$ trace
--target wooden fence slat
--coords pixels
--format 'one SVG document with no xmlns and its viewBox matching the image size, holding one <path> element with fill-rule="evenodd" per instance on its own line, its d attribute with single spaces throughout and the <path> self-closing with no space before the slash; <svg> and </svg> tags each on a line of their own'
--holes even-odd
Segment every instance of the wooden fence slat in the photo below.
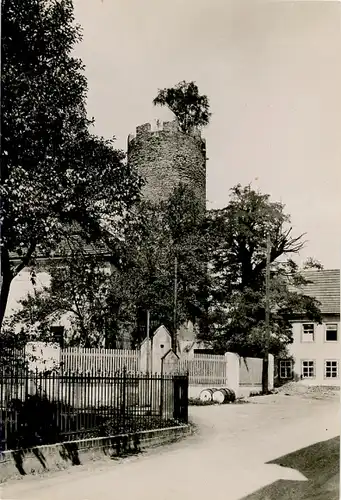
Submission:
<svg viewBox="0 0 341 500">
<path fill-rule="evenodd" d="M 129 371 L 139 372 L 139 352 L 132 350 L 117 350 L 73 348 L 62 349 L 61 358 L 65 370 L 84 372 L 93 371 L 101 373 L 112 373 L 121 370 L 125 367 Z"/>
<path fill-rule="evenodd" d="M 226 385 L 226 370 L 227 362 L 224 356 L 212 355 L 195 355 L 193 359 L 184 359 L 179 361 L 179 371 L 184 372 L 188 371 L 189 375 L 189 384 L 195 384 L 220 385 Z"/>
</svg>

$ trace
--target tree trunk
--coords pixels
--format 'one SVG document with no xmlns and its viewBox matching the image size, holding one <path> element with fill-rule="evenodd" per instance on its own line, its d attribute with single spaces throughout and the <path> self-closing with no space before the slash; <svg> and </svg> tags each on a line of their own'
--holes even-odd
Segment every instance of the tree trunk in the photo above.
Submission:
<svg viewBox="0 0 341 500">
<path fill-rule="evenodd" d="M 269 394 L 268 381 L 269 350 L 270 334 L 270 277 L 270 267 L 271 247 L 271 243 L 270 236 L 268 233 L 267 240 L 267 247 L 266 270 L 266 291 L 265 318 L 265 331 L 264 354 L 263 361 L 262 384 L 262 390 L 263 394 Z"/>
<path fill-rule="evenodd" d="M 0 332 L 2 327 L 2 326 L 6 310 L 9 294 L 11 282 L 12 281 L 2 276 L 1 288 L 0 297 Z"/>
<path fill-rule="evenodd" d="M 13 270 L 12 269 L 10 260 L 10 256 L 8 248 L 4 247 L 0 250 L 1 256 L 1 281 L 0 304 L 0 330 L 1 330 L 7 306 L 11 283 L 15 276 L 16 276 L 29 264 L 36 247 L 36 242 L 32 241 L 30 246 L 25 256 L 21 260 L 18 266 Z M 2 229 L 2 236 L 5 232 L 3 226 Z"/>
<path fill-rule="evenodd" d="M 2 326 L 5 315 L 7 305 L 8 301 L 11 283 L 13 279 L 13 275 L 11 269 L 8 251 L 5 247 L 1 251 L 1 280 L 0 303 L 0 332 L 2 327 Z"/>
</svg>

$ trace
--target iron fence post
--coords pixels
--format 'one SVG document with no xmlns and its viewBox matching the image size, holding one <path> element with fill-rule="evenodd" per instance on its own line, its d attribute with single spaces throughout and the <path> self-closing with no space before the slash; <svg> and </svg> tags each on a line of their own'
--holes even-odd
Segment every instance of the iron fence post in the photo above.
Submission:
<svg viewBox="0 0 341 500">
<path fill-rule="evenodd" d="M 163 415 L 163 393 L 164 389 L 163 376 L 163 359 L 161 365 L 160 383 L 160 417 L 162 421 Z"/>
<path fill-rule="evenodd" d="M 123 390 L 122 397 L 122 410 L 121 408 L 122 416 L 122 428 L 123 434 L 126 430 L 126 414 L 125 416 L 126 410 L 126 388 L 127 378 L 126 367 L 124 367 L 123 370 L 123 377 L 122 392 Z"/>
</svg>

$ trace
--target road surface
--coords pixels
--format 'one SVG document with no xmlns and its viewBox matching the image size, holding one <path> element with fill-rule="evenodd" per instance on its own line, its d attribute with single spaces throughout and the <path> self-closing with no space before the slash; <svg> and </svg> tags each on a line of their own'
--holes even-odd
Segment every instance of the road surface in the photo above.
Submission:
<svg viewBox="0 0 341 500">
<path fill-rule="evenodd" d="M 254 398 L 255 403 L 201 407 L 191 407 L 190 417 L 198 426 L 198 433 L 179 443 L 156 449 L 140 456 L 117 462 L 94 464 L 92 468 L 76 467 L 69 471 L 62 471 L 49 477 L 25 479 L 5 484 L 0 494 L 1 500 L 25 499 L 30 500 L 175 500 L 190 499 L 239 500 L 305 499 L 338 500 L 338 474 L 339 450 L 337 437 L 339 433 L 339 399 L 332 399 L 327 401 L 306 399 L 295 396 L 274 395 Z"/>
</svg>

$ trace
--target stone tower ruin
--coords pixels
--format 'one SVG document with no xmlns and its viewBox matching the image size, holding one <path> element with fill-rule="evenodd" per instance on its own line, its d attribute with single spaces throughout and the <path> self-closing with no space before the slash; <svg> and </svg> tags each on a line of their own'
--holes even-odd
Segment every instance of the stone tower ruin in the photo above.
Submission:
<svg viewBox="0 0 341 500">
<path fill-rule="evenodd" d="M 190 185 L 200 202 L 206 207 L 206 143 L 198 130 L 189 133 L 185 133 L 181 131 L 176 121 L 159 123 L 154 127 L 149 123 L 136 127 L 136 133 L 128 136 L 128 162 L 137 169 L 146 182 L 142 192 L 144 198 L 154 203 L 168 199 L 175 187 L 181 183 Z"/>
</svg>

